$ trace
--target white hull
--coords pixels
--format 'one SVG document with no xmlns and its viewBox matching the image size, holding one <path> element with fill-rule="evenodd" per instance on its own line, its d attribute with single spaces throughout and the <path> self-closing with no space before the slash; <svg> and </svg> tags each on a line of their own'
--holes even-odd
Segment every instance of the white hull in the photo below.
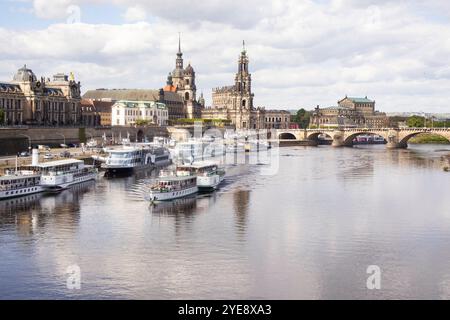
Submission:
<svg viewBox="0 0 450 320">
<path fill-rule="evenodd" d="M 0 191 L 0 200 L 18 197 L 34 194 L 39 193 L 44 191 L 44 189 L 40 186 L 29 186 L 31 187 L 26 187 L 18 189 L 6 191 Z"/>
<path fill-rule="evenodd" d="M 169 201 L 175 199 L 186 197 L 186 196 L 194 194 L 198 192 L 198 187 L 197 186 L 177 191 L 161 192 L 150 191 L 147 197 L 147 200 L 153 202 Z"/>
<path fill-rule="evenodd" d="M 224 179 L 224 175 L 214 174 L 216 175 L 206 176 L 198 176 L 197 179 L 197 185 L 199 189 L 199 190 L 204 191 L 211 190 L 215 190 Z"/>
<path fill-rule="evenodd" d="M 61 183 L 50 183 L 42 184 L 44 191 L 55 190 L 59 190 L 66 189 L 73 185 L 89 181 L 94 180 L 97 178 L 97 173 L 90 173 L 92 174 L 87 174 L 80 177 L 75 178 L 74 179 L 72 175 L 67 175 L 66 177 L 66 181 Z"/>
</svg>

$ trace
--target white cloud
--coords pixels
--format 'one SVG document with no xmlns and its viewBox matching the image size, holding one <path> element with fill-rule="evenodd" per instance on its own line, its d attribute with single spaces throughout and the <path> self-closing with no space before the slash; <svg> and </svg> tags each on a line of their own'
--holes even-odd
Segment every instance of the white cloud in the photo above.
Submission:
<svg viewBox="0 0 450 320">
<path fill-rule="evenodd" d="M 124 15 L 125 20 L 128 22 L 135 22 L 142 21 L 146 20 L 147 16 L 145 9 L 139 6 L 132 6 L 134 7 L 129 7 L 126 11 Z"/>
<path fill-rule="evenodd" d="M 126 87 L 157 88 L 163 86 L 168 72 L 173 69 L 177 42 L 178 31 L 182 31 L 182 44 L 186 64 L 190 60 L 197 72 L 197 87 L 204 92 L 209 102 L 211 87 L 232 84 L 242 39 L 246 39 L 251 62 L 256 104 L 271 107 L 295 108 L 301 106 L 312 108 L 317 104 L 332 105 L 345 94 L 366 96 L 376 99 L 379 108 L 387 111 L 410 110 L 448 111 L 450 79 L 450 21 L 433 18 L 433 14 L 444 13 L 450 6 L 434 0 L 427 6 L 418 1 L 376 1 L 334 0 L 330 2 L 265 0 L 259 1 L 249 0 L 237 6 L 235 1 L 146 1 L 112 0 L 114 4 L 122 8 L 126 21 L 154 21 L 119 25 L 97 24 L 56 24 L 40 30 L 14 31 L 6 26 L 0 27 L 1 55 L 0 75 L 2 80 L 10 79 L 17 68 L 26 63 L 41 73 L 48 75 L 57 71 L 76 71 L 85 90 L 100 87 Z M 35 13 L 40 17 L 53 18 L 66 11 L 67 6 L 80 5 L 84 11 L 85 0 L 34 0 Z M 94 0 L 98 4 L 109 5 L 103 0 Z"/>
</svg>

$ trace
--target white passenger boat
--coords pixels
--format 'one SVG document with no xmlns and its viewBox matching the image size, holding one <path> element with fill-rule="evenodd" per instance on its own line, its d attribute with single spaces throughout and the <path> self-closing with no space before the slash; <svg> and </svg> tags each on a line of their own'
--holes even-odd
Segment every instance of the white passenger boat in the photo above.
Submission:
<svg viewBox="0 0 450 320">
<path fill-rule="evenodd" d="M 0 200 L 28 195 L 42 192 L 43 189 L 40 183 L 41 182 L 41 178 L 40 174 L 37 174 L 30 170 L 31 171 L 13 171 L 15 172 L 8 171 L 4 176 L 0 177 Z"/>
<path fill-rule="evenodd" d="M 216 163 L 212 162 L 198 162 L 191 164 L 186 164 L 177 166 L 177 172 L 184 173 L 188 173 L 197 176 L 197 185 L 200 191 L 211 191 L 215 190 L 224 179 L 225 175 L 225 171 L 219 167 Z"/>
<path fill-rule="evenodd" d="M 175 199 L 182 198 L 194 194 L 198 192 L 197 181 L 197 177 L 192 175 L 187 172 L 166 172 L 162 171 L 155 184 L 151 186 L 149 191 L 146 195 L 146 200 L 153 202 L 169 201 Z"/>
<path fill-rule="evenodd" d="M 86 166 L 82 160 L 70 159 L 40 163 L 36 165 L 29 166 L 30 169 L 41 174 L 41 185 L 45 191 L 57 191 L 65 189 L 73 185 L 91 180 L 95 180 L 99 171 L 93 166 L 87 165 Z"/>
<path fill-rule="evenodd" d="M 106 169 L 106 175 L 126 174 L 130 174 L 137 170 L 166 166 L 172 163 L 170 153 L 167 148 L 158 146 L 148 143 L 127 144 L 117 148 L 110 148 L 105 150 L 108 154 L 105 160 L 105 163 L 102 164 L 102 168 Z"/>
</svg>

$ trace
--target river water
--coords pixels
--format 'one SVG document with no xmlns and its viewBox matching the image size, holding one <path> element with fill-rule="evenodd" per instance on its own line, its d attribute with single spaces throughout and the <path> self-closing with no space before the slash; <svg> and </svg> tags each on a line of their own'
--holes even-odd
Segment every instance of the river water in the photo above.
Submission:
<svg viewBox="0 0 450 320">
<path fill-rule="evenodd" d="M 273 175 L 261 175 L 262 164 L 247 160 L 235 165 L 228 165 L 227 176 L 221 189 L 215 192 L 154 206 L 143 201 L 142 191 L 154 173 L 110 180 L 100 177 L 97 182 L 78 186 L 55 196 L 38 195 L 0 202 L 0 298 L 91 299 L 248 299 L 399 299 L 403 298 L 450 299 L 450 173 L 443 172 L 444 156 L 450 154 L 450 146 L 413 146 L 407 150 L 386 150 L 384 146 L 346 148 L 318 147 L 292 147 L 279 149 L 279 170 Z M 367 267 L 377 265 L 381 272 L 379 290 L 368 290 L 367 285 Z M 79 267 L 81 288 L 73 290 L 67 287 L 68 268 Z"/>
</svg>

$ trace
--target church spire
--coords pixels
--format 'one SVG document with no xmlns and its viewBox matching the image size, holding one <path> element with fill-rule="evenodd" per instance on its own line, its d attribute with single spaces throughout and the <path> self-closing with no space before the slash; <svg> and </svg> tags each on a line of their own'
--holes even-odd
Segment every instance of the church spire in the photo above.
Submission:
<svg viewBox="0 0 450 320">
<path fill-rule="evenodd" d="M 181 51 L 181 33 L 179 33 L 178 50 L 176 62 L 176 69 L 180 70 L 183 69 L 183 59 L 182 57 L 183 55 Z"/>
</svg>

